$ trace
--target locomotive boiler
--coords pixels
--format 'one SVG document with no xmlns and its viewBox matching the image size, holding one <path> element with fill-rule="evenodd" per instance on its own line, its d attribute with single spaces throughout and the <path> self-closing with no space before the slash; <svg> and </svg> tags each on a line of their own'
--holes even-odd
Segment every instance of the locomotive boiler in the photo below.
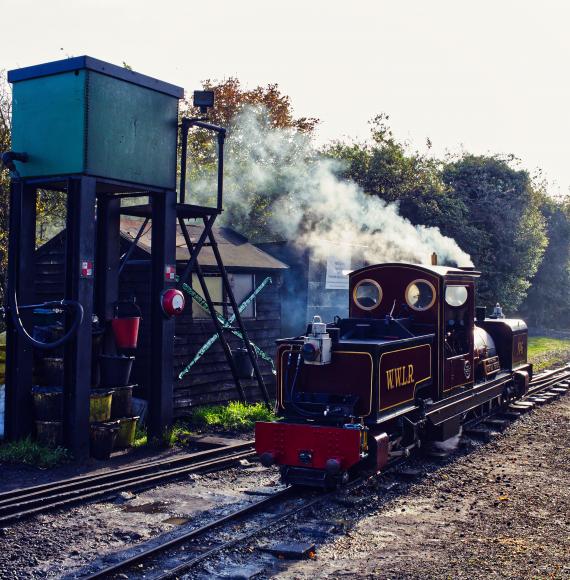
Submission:
<svg viewBox="0 0 570 580">
<path fill-rule="evenodd" d="M 459 433 L 463 423 L 476 413 L 504 404 L 525 394 L 532 374 L 532 365 L 527 362 L 527 326 L 522 320 L 504 318 L 499 308 L 488 318 L 484 308 L 475 308 L 475 282 L 481 273 L 469 268 L 390 263 L 368 266 L 349 274 L 349 317 L 325 324 L 316 316 L 304 336 L 279 340 L 277 351 L 277 406 L 281 421 L 256 423 L 256 450 L 263 464 L 280 466 L 283 480 L 290 483 L 328 487 L 347 480 L 351 472 L 363 468 L 379 471 L 394 457 L 406 456 L 423 442 L 444 440 Z"/>
</svg>

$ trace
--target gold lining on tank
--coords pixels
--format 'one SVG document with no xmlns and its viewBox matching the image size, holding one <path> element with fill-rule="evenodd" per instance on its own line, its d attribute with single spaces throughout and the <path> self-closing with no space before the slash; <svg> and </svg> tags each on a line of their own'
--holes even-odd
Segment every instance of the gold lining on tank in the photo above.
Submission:
<svg viewBox="0 0 570 580">
<path fill-rule="evenodd" d="M 279 392 L 278 395 L 280 407 L 285 410 L 283 384 L 283 356 L 289 352 L 300 352 L 300 348 L 296 349 L 294 347 L 298 345 L 283 344 L 278 347 L 277 358 L 279 362 L 280 375 L 278 388 Z M 369 357 L 370 363 L 370 403 L 368 413 L 364 417 L 369 416 L 372 412 L 373 387 L 374 365 L 374 361 L 372 356 L 369 352 L 353 351 L 334 351 L 334 354 L 353 355 L 364 355 Z"/>
<path fill-rule="evenodd" d="M 427 343 L 424 343 L 419 345 L 383 352 L 379 358 L 378 373 L 378 386 L 379 402 L 378 411 L 381 412 L 385 411 L 397 406 L 403 405 L 415 399 L 416 390 L 418 385 L 428 380 L 432 379 L 432 351 L 431 344 Z M 416 349 L 428 347 L 429 351 L 429 376 L 414 383 L 414 389 L 412 397 L 409 399 L 395 403 L 386 407 L 382 407 L 381 391 L 382 369 L 382 358 L 387 355 L 403 351 Z"/>
<path fill-rule="evenodd" d="M 383 296 L 383 292 L 381 287 L 379 283 L 371 278 L 366 278 L 359 281 L 355 286 L 353 290 L 353 300 L 356 306 L 360 309 L 366 311 L 370 311 L 376 309 L 381 304 Z M 360 286 L 365 283 L 370 283 L 376 287 L 378 291 L 379 297 L 378 301 L 375 305 L 368 307 L 361 305 L 357 298 L 357 291 Z"/>
</svg>

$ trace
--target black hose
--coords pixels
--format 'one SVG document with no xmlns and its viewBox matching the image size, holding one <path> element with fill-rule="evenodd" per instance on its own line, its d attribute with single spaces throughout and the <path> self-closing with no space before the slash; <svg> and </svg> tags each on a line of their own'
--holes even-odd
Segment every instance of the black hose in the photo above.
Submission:
<svg viewBox="0 0 570 580">
<path fill-rule="evenodd" d="M 307 417 L 320 417 L 324 415 L 324 413 L 317 412 L 304 410 L 294 401 L 294 393 L 296 389 L 296 386 L 300 369 L 302 365 L 303 361 L 302 353 L 299 352 L 297 355 L 297 364 L 290 391 L 290 400 L 291 404 L 296 411 L 302 416 Z M 289 356 L 289 362 L 287 368 L 287 381 L 288 379 L 289 369 L 289 365 L 292 353 L 290 351 Z M 288 381 L 284 384 L 288 385 Z"/>
<path fill-rule="evenodd" d="M 42 342 L 32 337 L 24 327 L 21 320 L 15 289 L 8 294 L 9 304 L 9 308 L 11 319 L 19 335 L 33 346 L 39 349 L 48 350 L 57 348 L 68 342 L 76 333 L 83 320 L 84 314 L 84 310 L 82 306 L 79 302 L 71 300 L 52 301 L 30 306 L 24 306 L 23 309 L 46 307 L 59 307 L 63 309 L 71 307 L 75 309 L 75 315 L 70 329 L 60 338 L 52 342 Z"/>
<path fill-rule="evenodd" d="M 72 300 L 50 301 L 35 305 L 22 306 L 22 309 L 29 309 L 45 307 L 58 307 L 63 309 L 72 308 L 76 311 L 71 328 L 60 338 L 52 342 L 41 342 L 32 337 L 24 327 L 20 315 L 16 292 L 16 270 L 15 259 L 8 259 L 8 307 L 4 310 L 9 310 L 11 319 L 17 332 L 23 339 L 36 348 L 46 350 L 54 349 L 68 342 L 76 333 L 83 320 L 84 310 L 79 302 Z M 10 151 L 2 154 L 1 161 L 10 170 L 17 175 L 17 171 L 13 161 L 28 162 L 28 154 Z M 16 257 L 19 253 L 19 245 L 16 236 L 10 243 L 10 252 Z M 19 219 L 17 224 L 11 227 L 20 228 Z M 13 208 L 14 211 L 20 211 L 21 208 Z M 11 230 L 10 235 L 14 235 Z"/>
</svg>

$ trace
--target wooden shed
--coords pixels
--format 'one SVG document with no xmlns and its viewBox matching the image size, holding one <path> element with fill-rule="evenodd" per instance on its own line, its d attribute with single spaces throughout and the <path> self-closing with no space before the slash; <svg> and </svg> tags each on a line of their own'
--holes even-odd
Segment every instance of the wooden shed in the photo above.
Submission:
<svg viewBox="0 0 570 580">
<path fill-rule="evenodd" d="M 280 337 L 281 325 L 280 288 L 287 265 L 258 248 L 232 229 L 222 227 L 213 229 L 238 305 L 262 284 L 266 283 L 251 305 L 241 314 L 251 341 L 273 359 L 275 352 L 275 340 Z M 238 398 L 230 369 L 218 340 L 183 377 L 178 378 L 208 339 L 216 333 L 209 314 L 203 311 L 196 302 L 188 297 L 185 313 L 176 319 L 176 333 L 174 347 L 174 416 L 182 416 L 188 413 L 190 408 L 197 405 L 227 402 Z M 152 386 L 148 383 L 149 370 L 150 294 L 150 274 L 151 228 L 149 224 L 132 251 L 120 277 L 120 300 L 135 299 L 142 311 L 142 319 L 132 378 L 137 385 L 136 395 L 143 397 Z M 36 253 L 36 289 L 38 300 L 60 299 L 63 292 L 63 253 L 65 242 L 65 230 L 40 247 Z M 211 247 L 203 247 L 199 257 L 199 262 L 207 278 L 207 285 L 214 302 L 228 302 L 222 294 L 222 285 Z M 125 255 L 141 226 L 140 219 L 122 217 L 121 222 L 121 254 Z M 181 274 L 189 255 L 180 228 L 177 232 L 177 270 Z M 274 376 L 270 362 L 259 359 L 260 368 L 270 394 L 274 393 Z M 249 401 L 262 400 L 256 381 L 242 381 Z M 194 243 L 203 231 L 202 225 L 188 225 L 189 232 Z M 202 294 L 196 275 L 188 283 L 198 294 Z M 242 341 L 228 333 L 230 345 L 239 347 Z M 231 315 L 220 306 L 220 313 L 225 316 Z"/>
<path fill-rule="evenodd" d="M 291 337 L 304 333 L 308 323 L 312 320 L 314 315 L 320 315 L 325 322 L 332 322 L 335 316 L 347 317 L 349 301 L 348 291 L 349 285 L 348 272 L 366 265 L 360 247 L 329 242 L 330 247 L 328 256 L 316 256 L 310 248 L 299 245 L 296 240 L 270 242 L 259 244 L 261 249 L 288 266 L 288 270 L 284 272 L 279 301 L 281 306 L 282 336 Z"/>
</svg>

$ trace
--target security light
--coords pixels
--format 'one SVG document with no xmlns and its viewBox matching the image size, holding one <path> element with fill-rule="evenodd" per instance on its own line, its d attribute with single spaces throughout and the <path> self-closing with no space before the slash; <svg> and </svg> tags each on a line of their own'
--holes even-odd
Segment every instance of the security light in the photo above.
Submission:
<svg viewBox="0 0 570 580">
<path fill-rule="evenodd" d="M 194 91 L 193 101 L 194 105 L 200 108 L 200 112 L 203 114 L 207 113 L 207 108 L 214 106 L 214 91 Z"/>
</svg>

